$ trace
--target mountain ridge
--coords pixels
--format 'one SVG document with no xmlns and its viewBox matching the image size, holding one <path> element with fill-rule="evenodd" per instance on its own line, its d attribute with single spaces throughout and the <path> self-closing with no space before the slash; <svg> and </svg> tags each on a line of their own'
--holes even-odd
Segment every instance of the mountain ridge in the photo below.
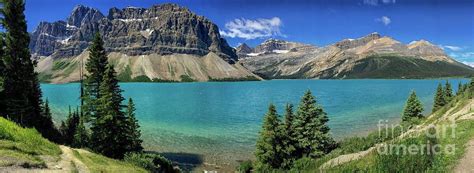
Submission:
<svg viewBox="0 0 474 173">
<path fill-rule="evenodd" d="M 104 45 L 110 60 L 118 74 L 128 81 L 184 81 L 228 80 L 233 79 L 238 80 L 251 79 L 256 80 L 260 79 L 237 63 L 237 56 L 235 52 L 220 35 L 218 27 L 208 19 L 192 12 L 188 9 L 174 4 L 159 4 L 148 8 L 128 7 L 121 9 L 111 7 L 107 15 L 102 14 L 99 10 L 81 5 L 76 6 L 72 11 L 70 16 L 63 20 L 52 22 L 41 22 L 35 31 L 30 34 L 31 38 L 30 47 L 33 58 L 38 60 L 37 70 L 43 82 L 62 83 L 78 81 L 80 77 L 81 64 L 88 60 L 87 48 L 96 32 L 100 33 L 104 41 Z"/>
<path fill-rule="evenodd" d="M 408 78 L 470 76 L 474 74 L 474 69 L 453 59 L 444 53 L 443 49 L 425 40 L 415 41 L 410 44 L 404 44 L 388 36 L 383 36 L 375 32 L 356 39 L 345 39 L 338 42 L 321 47 L 306 45 L 304 50 L 300 47 L 290 50 L 284 53 L 272 53 L 248 55 L 239 57 L 243 65 L 254 73 L 268 79 L 283 78 L 322 78 L 327 79 L 354 78 Z M 424 69 L 410 68 L 411 72 L 405 75 L 395 76 L 388 74 L 395 69 L 385 69 L 385 72 L 378 71 L 376 75 L 356 75 L 360 73 L 361 64 L 367 64 L 368 57 L 372 58 L 371 61 L 384 61 L 383 67 L 397 67 L 403 69 L 403 63 L 410 63 L 417 62 L 419 67 L 429 67 L 438 63 L 442 63 L 443 70 L 449 73 L 441 73 L 437 75 L 432 71 L 425 77 L 426 73 L 414 74 L 428 69 Z M 367 70 L 379 70 L 373 66 L 369 69 L 366 69 L 364 74 L 374 74 L 366 72 Z M 397 57 L 397 59 L 386 59 L 386 55 L 393 57 Z M 412 61 L 412 59 L 420 59 L 424 61 Z M 373 58 L 380 55 L 383 58 Z M 395 63 L 398 65 L 387 65 L 391 63 Z M 386 72 L 387 76 L 383 76 Z"/>
</svg>

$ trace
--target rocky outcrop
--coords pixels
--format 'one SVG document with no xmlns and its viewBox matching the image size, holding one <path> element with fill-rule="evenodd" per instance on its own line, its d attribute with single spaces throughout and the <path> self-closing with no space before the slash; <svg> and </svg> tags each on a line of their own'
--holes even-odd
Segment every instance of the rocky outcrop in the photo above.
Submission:
<svg viewBox="0 0 474 173">
<path fill-rule="evenodd" d="M 236 52 L 239 57 L 243 57 L 247 55 L 248 54 L 253 52 L 253 49 L 248 46 L 248 45 L 244 43 L 242 44 L 241 44 L 235 48 Z"/>
<path fill-rule="evenodd" d="M 295 48 L 299 47 L 306 46 L 305 44 L 293 42 L 286 41 L 282 40 L 273 39 L 269 39 L 257 46 L 255 48 L 253 52 L 256 53 L 268 53 L 282 51 L 288 51 Z"/>
<path fill-rule="evenodd" d="M 468 76 L 474 74 L 474 69 L 458 62 L 446 55 L 442 49 L 424 40 L 413 42 L 408 46 L 390 37 L 382 36 L 377 33 L 372 33 L 368 35 L 357 39 L 346 39 L 331 45 L 319 48 L 311 46 L 297 47 L 286 53 L 260 54 L 255 54 L 250 58 L 243 58 L 241 62 L 243 65 L 254 73 L 268 79 L 281 78 L 412 78 L 435 77 Z M 279 49 L 280 47 L 263 42 L 260 50 L 273 49 Z"/>
<path fill-rule="evenodd" d="M 341 49 L 349 49 L 361 46 L 366 44 L 370 42 L 371 41 L 376 40 L 381 38 L 381 36 L 379 33 L 375 32 L 364 37 L 357 39 L 345 39 L 334 44 L 334 46 L 335 46 Z"/>
<path fill-rule="evenodd" d="M 42 22 L 31 35 L 31 42 L 30 46 L 32 54 L 38 61 L 37 71 L 40 79 L 45 82 L 59 83 L 72 82 L 80 79 L 81 64 L 87 61 L 88 53 L 87 49 L 95 33 L 99 32 L 103 38 L 105 48 L 108 54 L 110 63 L 114 64 L 120 81 L 178 81 L 241 80 L 259 80 L 262 79 L 247 70 L 237 62 L 237 56 L 235 52 L 220 35 L 218 27 L 205 17 L 194 14 L 189 10 L 174 4 L 164 4 L 146 8 L 129 7 L 122 9 L 112 8 L 107 15 L 103 15 L 99 10 L 79 5 L 74 9 L 66 21 L 48 22 Z"/>
<path fill-rule="evenodd" d="M 178 54 L 186 54 L 204 56 L 211 52 L 216 54 L 229 63 L 233 63 L 237 60 L 237 56 L 234 51 L 220 35 L 218 27 L 206 18 L 197 15 L 185 8 L 174 4 L 164 4 L 162 5 L 156 5 L 148 9 L 142 8 L 128 7 L 123 9 L 113 8 L 109 10 L 109 14 L 106 17 L 97 10 L 92 8 L 81 6 L 76 7 L 67 21 L 59 21 L 51 23 L 43 22 L 31 35 L 31 42 L 30 47 L 34 55 L 39 56 L 51 56 L 54 58 L 64 58 L 76 56 L 80 54 L 87 48 L 95 33 L 98 32 L 102 35 L 105 43 L 105 47 L 108 52 L 117 52 L 131 56 L 157 54 L 161 55 Z"/>
</svg>

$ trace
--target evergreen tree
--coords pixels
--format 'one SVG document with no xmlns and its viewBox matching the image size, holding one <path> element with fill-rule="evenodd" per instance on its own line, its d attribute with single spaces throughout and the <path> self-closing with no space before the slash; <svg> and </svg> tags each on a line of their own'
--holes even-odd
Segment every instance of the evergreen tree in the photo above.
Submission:
<svg viewBox="0 0 474 173">
<path fill-rule="evenodd" d="M 298 146 L 297 151 L 299 156 L 315 157 L 319 157 L 331 150 L 335 143 L 328 133 L 330 129 L 326 124 L 328 122 L 328 118 L 326 114 L 323 110 L 321 106 L 317 105 L 315 98 L 312 95 L 311 91 L 308 90 L 302 98 L 295 117 L 294 123 L 295 137 L 298 142 Z"/>
<path fill-rule="evenodd" d="M 23 126 L 34 127 L 38 129 L 42 129 L 40 120 L 41 118 L 41 92 L 34 67 L 37 63 L 30 58 L 29 45 L 30 39 L 27 30 L 27 26 L 24 13 L 25 7 L 24 0 L 9 0 L 7 1 L 2 1 L 3 8 L 1 11 L 3 17 L 1 20 L 2 26 L 6 29 L 3 62 L 2 66 L 3 70 L 3 90 L 0 109 L 1 107 L 0 114 Z"/>
<path fill-rule="evenodd" d="M 2 32 L 0 32 L 0 111 L 4 109 L 4 108 L 1 107 L 2 99 L 3 98 L 5 98 L 2 95 L 3 91 L 2 93 L 4 87 L 3 86 L 4 76 L 4 72 L 5 66 L 3 61 L 4 53 L 4 47 L 5 43 L 4 38 L 4 33 Z"/>
<path fill-rule="evenodd" d="M 402 121 L 409 121 L 413 118 L 421 118 L 423 117 L 422 113 L 423 111 L 423 107 L 421 103 L 417 97 L 415 91 L 412 91 L 408 99 L 407 100 L 402 116 Z"/>
<path fill-rule="evenodd" d="M 41 116 L 40 116 L 38 121 L 40 122 L 39 126 L 44 128 L 41 128 L 37 129 L 44 137 L 52 141 L 57 143 L 61 143 L 62 141 L 62 137 L 60 132 L 55 126 L 52 120 L 52 117 L 51 112 L 49 106 L 49 102 L 50 101 L 46 100 L 43 105 L 42 108 Z"/>
<path fill-rule="evenodd" d="M 114 158 L 123 158 L 124 154 L 128 152 L 127 139 L 127 118 L 122 110 L 123 106 L 121 103 L 124 99 L 121 94 L 122 91 L 119 86 L 113 66 L 108 65 L 99 89 L 100 98 L 98 100 L 97 111 L 97 115 L 93 121 L 91 129 L 92 133 L 91 141 L 94 146 L 94 150 L 105 155 L 106 156 Z"/>
<path fill-rule="evenodd" d="M 463 85 L 460 81 L 458 84 L 458 88 L 456 94 L 457 95 L 461 95 L 463 92 Z"/>
<path fill-rule="evenodd" d="M 433 107 L 432 112 L 436 112 L 438 110 L 446 104 L 444 93 L 445 95 L 444 90 L 441 84 L 438 84 L 437 90 L 435 95 Z"/>
<path fill-rule="evenodd" d="M 74 136 L 75 134 L 80 121 L 80 118 L 79 113 L 77 110 L 73 112 L 72 113 L 70 107 L 69 109 L 69 114 L 67 120 L 66 118 L 66 122 L 62 122 L 61 128 L 62 137 L 63 135 L 63 140 L 66 145 L 72 145 L 74 140 Z"/>
<path fill-rule="evenodd" d="M 283 142 L 285 149 L 285 155 L 282 166 L 283 168 L 288 169 L 292 166 L 293 162 L 297 159 L 296 156 L 297 141 L 295 139 L 294 134 L 295 136 L 295 131 L 293 126 L 294 120 L 293 109 L 293 105 L 291 104 L 287 104 L 285 108 L 285 119 L 282 130 L 283 130 Z"/>
<path fill-rule="evenodd" d="M 141 133 L 139 129 L 140 127 L 138 123 L 138 121 L 135 117 L 135 105 L 133 102 L 132 98 L 129 98 L 126 114 L 127 118 L 127 124 L 128 130 L 127 134 L 128 140 L 127 138 L 128 151 L 137 152 L 143 151 L 143 147 L 141 146 L 142 140 L 140 139 L 141 135 Z"/>
<path fill-rule="evenodd" d="M 104 43 L 99 33 L 96 33 L 92 43 L 89 48 L 89 58 L 87 62 L 85 67 L 89 74 L 85 76 L 84 83 L 84 94 L 81 98 L 84 104 L 82 106 L 82 110 L 86 119 L 96 118 L 97 110 L 98 100 L 100 97 L 100 93 L 99 91 L 108 62 L 107 56 L 105 50 L 103 46 Z"/>
<path fill-rule="evenodd" d="M 79 121 L 75 130 L 74 136 L 73 137 L 72 146 L 77 148 L 81 148 L 88 147 L 89 141 L 89 134 L 84 124 L 84 120 L 83 118 L 79 118 Z"/>
<path fill-rule="evenodd" d="M 470 97 L 471 99 L 474 94 L 474 77 L 472 77 L 470 82 L 468 86 L 467 85 L 466 90 L 468 90 L 469 99 Z"/>
<path fill-rule="evenodd" d="M 453 92 L 451 84 L 447 81 L 446 82 L 445 87 L 444 92 L 445 90 L 445 95 L 444 93 L 446 103 L 448 103 L 452 100 L 453 96 Z"/>
<path fill-rule="evenodd" d="M 271 168 L 276 169 L 280 168 L 283 162 L 283 159 L 285 155 L 284 147 L 282 145 L 282 132 L 280 119 L 278 117 L 276 109 L 274 105 L 271 103 L 265 116 L 261 131 L 258 139 L 256 145 L 256 150 L 255 155 L 257 159 L 257 165 L 260 169 L 265 168 Z"/>
</svg>

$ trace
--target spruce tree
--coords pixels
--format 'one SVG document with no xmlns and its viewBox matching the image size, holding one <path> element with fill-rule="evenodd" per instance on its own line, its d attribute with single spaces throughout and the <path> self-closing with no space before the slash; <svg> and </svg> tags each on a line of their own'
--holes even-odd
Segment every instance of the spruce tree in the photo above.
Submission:
<svg viewBox="0 0 474 173">
<path fill-rule="evenodd" d="M 457 90 L 456 95 L 461 95 L 463 91 L 463 85 L 460 81 L 458 84 L 458 86 Z"/>
<path fill-rule="evenodd" d="M 285 155 L 284 160 L 282 166 L 283 168 L 288 169 L 292 166 L 293 162 L 297 159 L 296 156 L 297 141 L 295 139 L 294 134 L 295 136 L 295 131 L 293 126 L 294 120 L 293 109 L 293 105 L 291 104 L 287 104 L 285 108 L 285 119 L 282 130 L 283 130 L 283 142 L 285 149 Z"/>
<path fill-rule="evenodd" d="M 128 140 L 127 138 L 128 151 L 137 152 L 143 151 L 143 147 L 141 146 L 142 140 L 140 139 L 141 135 L 141 133 L 139 129 L 140 127 L 138 123 L 138 121 L 135 117 L 135 105 L 132 99 L 133 98 L 129 98 L 128 104 L 126 112 L 127 120 L 127 126 L 128 130 L 127 134 Z"/>
<path fill-rule="evenodd" d="M 61 143 L 62 141 L 62 137 L 60 132 L 55 126 L 52 120 L 52 117 L 49 105 L 49 101 L 47 100 L 43 103 L 41 115 L 38 120 L 39 122 L 39 126 L 43 128 L 36 129 L 44 136 L 42 137 L 44 137 L 52 141 L 57 143 Z"/>
<path fill-rule="evenodd" d="M 423 117 L 422 113 L 423 111 L 423 107 L 421 103 L 416 95 L 415 91 L 412 91 L 407 101 L 403 111 L 402 117 L 402 121 L 409 121 L 413 118 L 421 118 Z"/>
<path fill-rule="evenodd" d="M 3 91 L 2 93 L 4 87 L 3 86 L 4 76 L 4 72 L 5 66 L 3 61 L 4 53 L 4 47 L 5 43 L 4 38 L 4 33 L 2 32 L 0 32 L 0 111 L 4 109 L 4 108 L 1 107 L 2 100 L 4 97 L 2 95 Z"/>
<path fill-rule="evenodd" d="M 446 92 L 444 93 L 446 104 L 450 102 L 452 100 L 453 96 L 453 92 L 451 84 L 447 81 L 446 80 L 444 91 Z"/>
<path fill-rule="evenodd" d="M 89 141 L 89 134 L 84 124 L 84 120 L 83 118 L 79 118 L 79 121 L 77 125 L 76 129 L 74 133 L 72 144 L 73 147 L 80 148 L 88 147 Z"/>
<path fill-rule="evenodd" d="M 3 27 L 6 30 L 3 61 L 3 89 L 0 114 L 24 126 L 33 127 L 39 129 L 43 128 L 39 120 L 41 115 L 41 92 L 34 67 L 37 63 L 30 58 L 29 45 L 30 40 L 24 13 L 25 8 L 25 4 L 24 0 L 9 0 L 7 1 L 2 1 L 3 8 L 1 11 L 3 17 L 1 20 Z"/>
<path fill-rule="evenodd" d="M 469 98 L 473 98 L 474 92 L 474 77 L 472 77 L 470 82 L 468 86 L 466 88 L 468 91 Z"/>
<path fill-rule="evenodd" d="M 104 44 L 100 34 L 96 33 L 92 42 L 89 48 L 89 58 L 87 62 L 85 67 L 88 73 L 85 77 L 84 82 L 84 94 L 81 98 L 84 104 L 82 106 L 82 110 L 86 119 L 95 118 L 97 111 L 98 99 L 100 98 L 100 94 L 99 89 L 103 80 L 103 78 L 108 62 L 107 55 L 103 46 Z"/>
<path fill-rule="evenodd" d="M 119 86 L 114 69 L 112 65 L 108 65 L 107 67 L 100 86 L 99 91 L 100 98 L 98 100 L 97 111 L 97 115 L 93 121 L 91 129 L 92 130 L 91 141 L 94 146 L 94 150 L 109 157 L 121 159 L 128 150 L 127 143 L 127 119 L 124 112 L 122 111 L 123 105 L 121 104 L 124 99 L 121 94 L 122 91 Z"/>
<path fill-rule="evenodd" d="M 329 127 L 325 124 L 329 121 L 327 115 L 324 111 L 321 106 L 317 105 L 316 100 L 309 89 L 302 98 L 296 114 L 294 122 L 295 138 L 298 142 L 298 146 L 297 151 L 299 156 L 303 156 L 317 158 L 330 151 L 334 145 L 334 140 L 330 137 L 329 132 Z"/>
<path fill-rule="evenodd" d="M 276 169 L 280 168 L 283 162 L 283 159 L 285 155 L 284 147 L 282 145 L 282 132 L 280 119 L 278 117 L 276 109 L 274 105 L 271 103 L 265 116 L 261 130 L 256 145 L 256 150 L 255 155 L 257 159 L 257 165 L 260 169 L 271 168 Z"/>
<path fill-rule="evenodd" d="M 69 108 L 69 113 L 68 117 L 65 122 L 62 123 L 61 128 L 60 127 L 63 136 L 63 140 L 66 145 L 68 145 L 72 146 L 74 141 L 74 136 L 75 134 L 80 121 L 80 118 L 79 113 L 77 110 L 73 112 L 71 112 L 71 108 Z"/>
<path fill-rule="evenodd" d="M 441 84 L 438 84 L 438 85 L 435 95 L 433 107 L 432 112 L 435 112 L 445 105 L 446 103 L 444 90 Z"/>
</svg>

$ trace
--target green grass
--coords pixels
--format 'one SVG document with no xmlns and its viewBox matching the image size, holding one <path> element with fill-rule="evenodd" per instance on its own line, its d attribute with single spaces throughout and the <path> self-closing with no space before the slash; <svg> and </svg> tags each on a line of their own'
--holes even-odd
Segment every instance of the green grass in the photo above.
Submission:
<svg viewBox="0 0 474 173">
<path fill-rule="evenodd" d="M 197 80 L 192 79 L 190 76 L 186 75 L 181 75 L 180 78 L 181 78 L 181 82 L 194 82 Z"/>
<path fill-rule="evenodd" d="M 442 136 L 437 137 L 435 141 L 442 149 L 436 155 L 430 155 L 426 153 L 422 154 L 408 155 L 410 154 L 403 155 L 391 154 L 387 155 L 374 152 L 358 160 L 352 161 L 327 170 L 327 172 L 401 172 L 451 172 L 457 162 L 464 155 L 468 141 L 474 138 L 474 120 L 464 120 L 457 122 L 455 127 L 451 126 L 451 123 L 446 120 L 436 122 L 442 115 L 447 113 L 451 108 L 453 113 L 457 112 L 469 103 L 468 91 L 455 97 L 451 102 L 434 113 L 421 124 L 425 126 L 435 123 L 436 129 Z M 406 146 L 413 144 L 426 144 L 427 139 L 425 131 L 419 133 L 420 135 L 413 137 L 407 137 L 401 140 L 388 142 L 392 144 L 402 144 Z M 341 148 L 356 148 L 353 152 L 357 152 L 357 148 L 361 149 L 365 148 L 356 146 L 367 143 L 365 141 L 355 140 L 349 140 L 348 147 L 341 146 Z M 346 152 L 337 153 L 332 156 L 330 154 L 314 162 L 316 166 L 308 167 L 314 170 L 320 165 L 330 159 L 323 159 L 327 157 L 333 158 Z M 454 146 L 455 150 L 451 153 L 444 149 Z"/>
<path fill-rule="evenodd" d="M 55 144 L 47 140 L 40 135 L 35 129 L 23 128 L 12 122 L 0 117 L 0 166 L 14 165 L 18 165 L 26 167 L 45 167 L 44 162 L 40 158 L 40 156 L 51 156 L 59 160 L 59 155 L 62 153 L 59 147 Z"/>
<path fill-rule="evenodd" d="M 358 61 L 354 67 L 349 71 L 344 72 L 337 77 L 354 78 L 410 78 L 412 79 L 423 78 L 458 77 L 472 76 L 474 73 L 473 69 L 461 64 L 455 64 L 438 61 L 429 61 L 417 58 L 392 55 L 372 55 L 362 60 Z"/>
<path fill-rule="evenodd" d="M 52 69 L 53 71 L 62 70 L 69 66 L 70 65 L 70 61 L 66 60 L 55 60 L 53 63 Z"/>
<path fill-rule="evenodd" d="M 91 172 L 127 172 L 131 173 L 140 172 L 147 172 L 146 170 L 140 167 L 138 167 L 132 164 L 117 160 L 108 158 L 101 155 L 96 154 L 88 152 L 78 152 L 77 150 L 73 150 L 73 155 L 87 166 Z"/>
<path fill-rule="evenodd" d="M 124 68 L 126 69 L 122 71 L 117 77 L 118 80 L 124 82 L 129 82 L 133 79 L 131 77 L 132 73 L 131 69 L 129 65 L 128 65 Z"/>
</svg>

